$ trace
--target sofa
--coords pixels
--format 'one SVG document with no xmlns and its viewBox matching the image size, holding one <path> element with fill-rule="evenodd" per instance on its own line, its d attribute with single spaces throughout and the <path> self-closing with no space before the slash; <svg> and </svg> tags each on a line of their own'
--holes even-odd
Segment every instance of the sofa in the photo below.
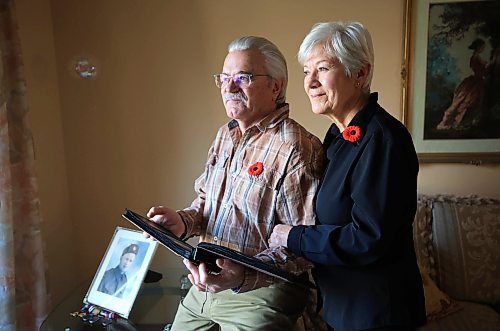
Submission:
<svg viewBox="0 0 500 331">
<path fill-rule="evenodd" d="M 450 195 L 422 195 L 418 196 L 418 205 L 414 225 L 414 238 L 415 248 L 424 285 L 428 323 L 418 331 L 449 330 L 451 331 L 472 330 L 487 331 L 491 330 L 500 331 L 500 200 L 470 196 L 462 197 Z"/>
</svg>

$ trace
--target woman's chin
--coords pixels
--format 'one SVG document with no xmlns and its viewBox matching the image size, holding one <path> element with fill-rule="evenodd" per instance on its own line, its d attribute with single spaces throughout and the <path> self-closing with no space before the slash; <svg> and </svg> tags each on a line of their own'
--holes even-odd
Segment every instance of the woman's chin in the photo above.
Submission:
<svg viewBox="0 0 500 331">
<path fill-rule="evenodd" d="M 312 107 L 312 112 L 317 115 L 324 115 L 329 113 L 328 109 L 321 107 Z"/>
</svg>

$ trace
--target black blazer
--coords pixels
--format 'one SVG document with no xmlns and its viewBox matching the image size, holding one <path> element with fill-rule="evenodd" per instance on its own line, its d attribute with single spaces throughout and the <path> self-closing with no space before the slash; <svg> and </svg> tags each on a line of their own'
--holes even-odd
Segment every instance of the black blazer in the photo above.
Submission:
<svg viewBox="0 0 500 331">
<path fill-rule="evenodd" d="M 288 238 L 288 246 L 291 251 L 316 263 L 314 275 L 320 290 L 325 321 L 336 331 L 367 329 L 392 325 L 417 326 L 425 323 L 425 304 L 422 284 L 413 245 L 412 226 L 416 209 L 418 159 L 409 133 L 403 125 L 377 104 L 378 94 L 372 93 L 365 107 L 356 114 L 350 124 L 361 128 L 361 138 L 356 142 L 350 142 L 344 139 L 336 126 L 332 125 L 325 138 L 324 145 L 327 161 L 324 177 L 316 198 L 317 225 L 293 227 Z"/>
</svg>

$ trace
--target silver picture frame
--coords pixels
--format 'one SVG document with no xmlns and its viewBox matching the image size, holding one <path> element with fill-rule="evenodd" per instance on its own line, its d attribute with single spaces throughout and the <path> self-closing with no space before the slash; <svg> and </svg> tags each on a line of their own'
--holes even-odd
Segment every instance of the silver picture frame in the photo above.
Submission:
<svg viewBox="0 0 500 331">
<path fill-rule="evenodd" d="M 142 231 L 135 230 L 121 227 L 116 227 L 114 233 L 96 273 L 89 289 L 83 300 L 85 304 L 95 305 L 99 307 L 115 313 L 124 318 L 128 318 L 134 302 L 136 298 L 153 257 L 157 247 L 157 242 L 148 239 L 144 237 Z"/>
</svg>

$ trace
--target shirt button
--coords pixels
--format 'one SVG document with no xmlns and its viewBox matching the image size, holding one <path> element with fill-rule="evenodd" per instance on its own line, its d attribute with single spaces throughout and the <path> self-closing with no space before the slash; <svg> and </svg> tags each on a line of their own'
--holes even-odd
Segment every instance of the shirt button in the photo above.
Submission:
<svg viewBox="0 0 500 331">
<path fill-rule="evenodd" d="M 216 242 L 218 241 L 218 237 L 216 236 L 212 239 Z"/>
</svg>

